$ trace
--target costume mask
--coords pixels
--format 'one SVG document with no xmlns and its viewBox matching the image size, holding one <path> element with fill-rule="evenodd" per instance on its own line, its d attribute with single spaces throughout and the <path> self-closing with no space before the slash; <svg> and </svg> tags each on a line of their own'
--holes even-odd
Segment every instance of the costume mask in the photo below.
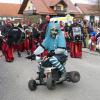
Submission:
<svg viewBox="0 0 100 100">
<path fill-rule="evenodd" d="M 56 27 L 52 27 L 54 28 L 51 28 L 50 32 L 50 36 L 54 39 L 55 39 L 57 34 L 58 34 L 58 31 Z"/>
</svg>

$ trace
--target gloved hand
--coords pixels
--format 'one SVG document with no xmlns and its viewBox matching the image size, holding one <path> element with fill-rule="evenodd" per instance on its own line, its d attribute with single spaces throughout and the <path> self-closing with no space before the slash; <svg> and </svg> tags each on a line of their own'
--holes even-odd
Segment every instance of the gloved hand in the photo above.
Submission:
<svg viewBox="0 0 100 100">
<path fill-rule="evenodd" d="M 47 56 L 50 57 L 54 56 L 55 54 L 54 50 L 51 50 L 48 54 Z"/>
<path fill-rule="evenodd" d="M 36 60 L 36 55 L 34 54 L 26 57 L 27 59 Z"/>
</svg>

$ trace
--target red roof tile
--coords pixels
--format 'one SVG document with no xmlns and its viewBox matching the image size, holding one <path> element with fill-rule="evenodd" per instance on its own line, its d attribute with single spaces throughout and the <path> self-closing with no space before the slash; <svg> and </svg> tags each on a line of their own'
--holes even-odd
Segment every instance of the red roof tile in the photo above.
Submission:
<svg viewBox="0 0 100 100">
<path fill-rule="evenodd" d="M 9 17 L 8 16 L 16 17 L 20 17 L 22 16 L 18 14 L 18 12 L 20 8 L 21 5 L 20 4 L 16 4 L 4 3 L 0 3 L 0 16 L 4 17 L 3 16 Z"/>
<path fill-rule="evenodd" d="M 36 9 L 36 13 L 41 14 L 52 14 L 52 15 L 57 13 L 52 9 L 51 10 L 50 6 L 53 6 L 60 2 L 62 0 L 31 0 L 33 3 Z M 63 0 L 66 4 L 67 6 L 68 4 L 68 9 L 70 13 L 76 14 L 77 12 L 79 15 L 79 12 L 76 8 L 72 3 L 70 0 Z M 19 11 L 20 14 L 22 14 L 26 6 L 27 6 L 28 0 L 24 0 L 21 7 Z"/>
<path fill-rule="evenodd" d="M 48 6 L 52 6 L 56 5 L 59 1 L 60 0 L 44 0 Z"/>
<path fill-rule="evenodd" d="M 80 4 L 78 3 L 77 5 L 83 13 L 83 14 L 96 15 L 100 15 L 100 12 L 97 10 L 95 9 L 99 6 L 98 5 L 94 5 L 86 4 Z"/>
<path fill-rule="evenodd" d="M 80 13 L 76 8 L 71 1 L 72 0 L 64 0 L 68 6 L 68 9 L 70 13 L 76 14 L 80 14 Z"/>
<path fill-rule="evenodd" d="M 34 4 L 34 5 L 36 8 L 36 12 L 39 14 L 55 14 L 53 15 L 57 14 L 53 11 L 55 10 L 53 10 L 48 6 L 44 0 L 32 0 Z"/>
</svg>

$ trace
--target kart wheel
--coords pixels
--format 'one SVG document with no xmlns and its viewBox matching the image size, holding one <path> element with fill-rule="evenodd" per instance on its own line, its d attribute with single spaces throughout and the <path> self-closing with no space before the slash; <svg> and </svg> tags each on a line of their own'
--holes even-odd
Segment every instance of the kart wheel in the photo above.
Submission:
<svg viewBox="0 0 100 100">
<path fill-rule="evenodd" d="M 28 85 L 29 89 L 32 91 L 36 90 L 37 89 L 37 85 L 35 80 L 29 80 Z"/>
<path fill-rule="evenodd" d="M 57 84 L 63 84 L 64 81 L 59 81 L 57 82 L 55 83 Z"/>
<path fill-rule="evenodd" d="M 56 86 L 55 81 L 52 77 L 51 72 L 49 75 L 48 73 L 47 84 L 47 88 L 50 90 L 54 90 L 55 88 L 55 84 Z"/>
<path fill-rule="evenodd" d="M 80 76 L 79 72 L 75 71 L 71 71 L 73 72 L 68 72 L 69 83 L 70 82 L 76 83 L 80 81 Z"/>
</svg>

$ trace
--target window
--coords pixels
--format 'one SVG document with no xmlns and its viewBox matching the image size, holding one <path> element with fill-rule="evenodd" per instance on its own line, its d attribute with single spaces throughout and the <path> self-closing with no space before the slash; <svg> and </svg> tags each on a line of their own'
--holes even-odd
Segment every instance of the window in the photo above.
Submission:
<svg viewBox="0 0 100 100">
<path fill-rule="evenodd" d="M 61 6 L 56 6 L 56 10 L 58 11 L 61 11 Z"/>
<path fill-rule="evenodd" d="M 67 11 L 67 7 L 64 7 L 64 11 Z"/>
<path fill-rule="evenodd" d="M 29 5 L 28 10 L 30 10 L 30 6 Z"/>
</svg>

